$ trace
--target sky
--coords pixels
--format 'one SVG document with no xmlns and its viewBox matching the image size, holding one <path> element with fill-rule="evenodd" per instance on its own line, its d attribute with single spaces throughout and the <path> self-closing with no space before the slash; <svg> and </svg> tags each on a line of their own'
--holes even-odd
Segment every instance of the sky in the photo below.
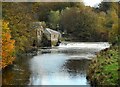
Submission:
<svg viewBox="0 0 120 87">
<path fill-rule="evenodd" d="M 90 6 L 93 7 L 99 4 L 102 0 L 83 0 L 83 1 L 86 6 Z"/>
</svg>

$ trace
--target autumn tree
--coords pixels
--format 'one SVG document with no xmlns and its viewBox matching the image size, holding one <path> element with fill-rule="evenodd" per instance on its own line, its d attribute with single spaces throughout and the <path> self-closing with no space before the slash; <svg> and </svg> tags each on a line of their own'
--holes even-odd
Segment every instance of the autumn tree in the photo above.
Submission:
<svg viewBox="0 0 120 87">
<path fill-rule="evenodd" d="M 118 22 L 120 18 L 119 17 L 119 8 L 118 8 L 120 5 L 119 6 L 118 2 L 103 2 L 99 5 L 99 7 L 100 5 L 99 10 L 105 12 L 106 14 L 105 18 L 106 22 L 105 20 L 103 27 L 104 26 L 108 32 L 108 38 L 109 36 L 108 41 L 114 44 L 116 44 L 120 41 L 119 38 L 120 36 L 118 32 L 119 32 L 119 26 L 118 28 L 119 23 L 120 22 Z"/>
<path fill-rule="evenodd" d="M 10 24 L 8 22 L 4 21 L 2 23 L 2 61 L 0 62 L 0 66 L 1 68 L 5 68 L 7 65 L 12 64 L 12 63 L 14 60 L 15 59 L 14 55 L 15 49 L 14 51 L 15 45 L 14 47 L 15 40 L 11 39 L 11 33 L 10 35 L 11 32 L 8 26 Z"/>
<path fill-rule="evenodd" d="M 21 52 L 25 52 L 32 49 L 33 47 L 33 42 L 35 38 L 35 32 L 34 30 L 30 28 L 30 24 L 32 24 L 35 20 L 34 16 L 32 12 L 32 3 L 28 3 L 22 2 L 24 3 L 20 2 L 22 3 L 12 2 L 4 2 L 2 7 L 3 19 L 4 19 L 9 21 L 9 25 L 11 30 L 12 39 L 13 38 L 17 41 L 15 42 L 16 48 L 15 46 L 16 50 L 17 51 L 18 51 L 17 53 Z"/>
<path fill-rule="evenodd" d="M 108 20 L 107 25 L 107 26 L 109 30 L 109 41 L 114 44 L 118 43 L 119 39 L 118 41 L 119 37 L 119 32 L 118 34 L 119 30 L 117 29 L 119 29 L 118 25 L 119 27 L 118 23 L 118 19 L 119 19 L 117 14 L 115 10 L 113 9 L 114 10 L 109 10 L 108 17 L 112 19 L 110 20 Z"/>
</svg>

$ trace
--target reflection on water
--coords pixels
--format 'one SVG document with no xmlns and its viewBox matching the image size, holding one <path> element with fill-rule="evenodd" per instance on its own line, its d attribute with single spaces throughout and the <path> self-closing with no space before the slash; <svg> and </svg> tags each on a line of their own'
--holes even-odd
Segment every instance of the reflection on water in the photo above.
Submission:
<svg viewBox="0 0 120 87">
<path fill-rule="evenodd" d="M 15 65 L 10 66 L 6 68 L 2 71 L 2 85 L 25 85 L 29 83 L 30 72 L 29 67 L 29 63 L 28 65 L 29 59 L 32 57 L 24 55 L 23 56 L 16 58 L 16 60 L 14 64 Z"/>
<path fill-rule="evenodd" d="M 66 42 L 61 44 L 59 45 L 61 46 L 50 48 L 39 49 L 36 56 L 31 57 L 33 58 L 26 57 L 19 59 L 15 65 L 9 70 L 5 70 L 3 73 L 3 78 L 4 84 L 18 84 L 37 85 L 88 85 L 88 87 L 89 87 L 89 83 L 87 82 L 86 75 L 86 71 L 89 64 L 92 58 L 95 57 L 96 52 L 98 52 L 102 49 L 108 48 L 110 44 L 106 43 L 101 43 L 103 42 L 97 43 L 99 42 L 91 43 L 70 43 Z M 11 75 L 11 79 L 6 78 Z M 20 72 L 17 72 L 18 71 Z"/>
<path fill-rule="evenodd" d="M 31 69 L 33 73 L 32 74 L 30 80 L 30 84 L 28 85 L 85 85 L 87 84 L 86 75 L 86 69 L 88 65 L 88 63 L 89 61 L 84 59 L 82 60 L 68 60 L 70 59 L 66 56 L 68 55 L 60 54 L 44 54 L 41 56 L 42 55 L 38 56 L 37 56 L 32 59 L 31 60 Z"/>
<path fill-rule="evenodd" d="M 109 47 L 109 44 L 107 43 L 62 43 L 59 47 L 55 47 L 51 49 L 40 49 L 40 51 L 38 51 L 38 55 L 32 58 L 30 62 L 30 68 L 32 72 L 30 79 L 30 81 L 29 85 L 89 85 L 86 78 L 86 71 L 91 58 L 95 57 L 96 52 L 98 52 L 102 49 Z"/>
</svg>

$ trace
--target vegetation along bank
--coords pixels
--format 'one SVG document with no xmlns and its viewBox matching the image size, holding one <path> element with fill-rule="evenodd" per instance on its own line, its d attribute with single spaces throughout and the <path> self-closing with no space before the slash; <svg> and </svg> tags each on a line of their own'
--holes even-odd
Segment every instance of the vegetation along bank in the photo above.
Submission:
<svg viewBox="0 0 120 87">
<path fill-rule="evenodd" d="M 118 61 L 120 60 L 118 60 L 119 56 L 119 53 L 118 46 L 113 46 L 111 47 L 106 49 L 101 51 L 101 52 L 97 54 L 97 57 L 93 59 L 90 65 L 87 74 L 88 72 L 88 74 L 87 78 L 89 79 L 91 84 L 94 85 L 119 85 L 119 81 L 120 81 L 119 77 L 120 69 Z"/>
</svg>

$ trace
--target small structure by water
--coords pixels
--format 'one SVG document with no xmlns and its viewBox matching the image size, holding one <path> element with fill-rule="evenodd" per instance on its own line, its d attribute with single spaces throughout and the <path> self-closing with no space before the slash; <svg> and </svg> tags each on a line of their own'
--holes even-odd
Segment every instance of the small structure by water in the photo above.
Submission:
<svg viewBox="0 0 120 87">
<path fill-rule="evenodd" d="M 53 30 L 49 28 L 45 28 L 44 33 L 49 41 L 51 42 L 51 45 L 57 45 L 57 44 L 60 40 L 61 36 L 60 32 Z"/>
<path fill-rule="evenodd" d="M 58 44 L 60 41 L 61 37 L 61 33 L 52 29 L 43 27 L 41 23 L 42 22 L 34 22 L 34 25 L 33 23 L 35 30 L 36 28 L 36 35 L 37 39 L 36 37 L 37 41 L 37 45 L 38 47 L 41 46 L 51 46 L 49 47 L 53 46 L 58 45 Z"/>
</svg>

